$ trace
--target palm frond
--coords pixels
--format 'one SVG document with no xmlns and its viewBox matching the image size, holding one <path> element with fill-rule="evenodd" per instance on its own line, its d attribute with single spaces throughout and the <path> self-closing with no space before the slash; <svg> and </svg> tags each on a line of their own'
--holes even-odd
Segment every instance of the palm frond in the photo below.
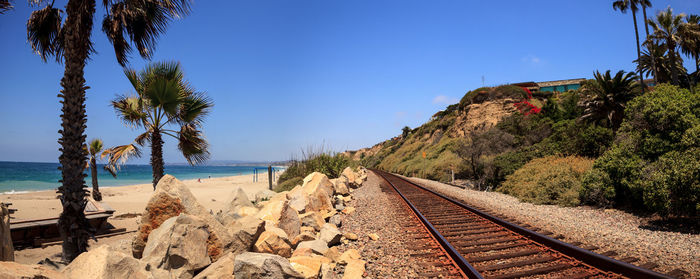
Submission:
<svg viewBox="0 0 700 279">
<path fill-rule="evenodd" d="M 178 148 L 183 154 L 190 165 L 200 164 L 206 162 L 210 156 L 208 149 L 208 143 L 201 132 L 193 125 L 186 124 L 181 127 L 178 140 Z"/>
<path fill-rule="evenodd" d="M 14 8 L 12 4 L 9 0 L 0 0 L 0 14 L 4 14 L 4 12 L 8 11 Z"/>
<path fill-rule="evenodd" d="M 48 57 L 53 56 L 59 61 L 61 60 L 62 44 L 61 28 L 62 20 L 61 16 L 62 10 L 54 8 L 50 5 L 49 5 L 44 8 L 39 10 L 33 11 L 27 23 L 27 37 L 33 51 L 41 56 L 42 60 L 46 62 Z"/>
<path fill-rule="evenodd" d="M 128 17 L 124 9 L 125 4 L 123 2 L 119 2 L 112 5 L 103 18 L 102 27 L 103 32 L 104 32 L 113 46 L 118 63 L 122 66 L 126 65 L 128 61 L 128 55 L 131 50 L 131 46 L 126 39 L 126 32 L 125 28 L 129 25 L 127 21 Z M 108 0 L 104 1 L 108 3 Z M 104 6 L 109 7 L 111 6 Z"/>
<path fill-rule="evenodd" d="M 199 126 L 202 122 L 204 117 L 209 114 L 210 111 L 214 104 L 212 100 L 203 92 L 192 92 L 183 98 L 178 113 L 177 119 L 183 124 L 193 124 Z"/>
<path fill-rule="evenodd" d="M 95 138 L 90 141 L 88 145 L 89 145 L 89 153 L 91 156 L 95 156 L 101 152 L 103 148 L 103 141 L 100 139 L 99 138 Z"/>
<path fill-rule="evenodd" d="M 137 157 L 137 158 L 141 156 L 141 152 L 137 146 L 133 144 L 127 144 L 106 149 L 102 153 L 101 158 L 108 157 L 108 161 L 105 167 L 111 174 L 115 176 L 117 171 L 121 168 L 121 166 L 127 162 L 129 158 L 133 157 Z"/>
<path fill-rule="evenodd" d="M 150 142 L 151 132 L 152 134 L 152 129 L 148 129 L 147 131 L 141 134 L 134 139 L 135 143 L 141 146 L 144 146 L 146 142 Z"/>
<path fill-rule="evenodd" d="M 138 97 L 134 96 L 126 96 L 122 95 L 116 97 L 111 103 L 117 113 L 117 115 L 127 126 L 134 127 L 139 126 L 143 126 L 146 120 L 147 116 L 142 106 Z"/>
</svg>

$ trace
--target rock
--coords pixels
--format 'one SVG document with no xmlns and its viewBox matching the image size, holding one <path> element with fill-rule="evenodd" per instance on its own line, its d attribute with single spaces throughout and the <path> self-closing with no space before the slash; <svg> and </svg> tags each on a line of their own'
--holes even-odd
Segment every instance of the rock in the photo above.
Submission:
<svg viewBox="0 0 700 279">
<path fill-rule="evenodd" d="M 280 218 L 279 220 L 278 227 L 285 231 L 289 238 L 292 239 L 299 235 L 301 226 L 301 221 L 296 210 L 290 207 L 288 203 L 285 203 L 282 210 L 280 214 Z"/>
<path fill-rule="evenodd" d="M 345 209 L 345 206 L 342 204 L 336 204 L 334 207 L 336 210 L 341 211 Z"/>
<path fill-rule="evenodd" d="M 300 214 L 304 213 L 306 212 L 306 208 L 308 204 L 308 200 L 304 194 L 300 191 L 299 191 L 291 195 L 288 195 L 290 201 L 289 202 L 289 206 L 295 210 Z"/>
<path fill-rule="evenodd" d="M 332 197 L 334 194 L 333 184 L 328 178 L 325 174 L 318 172 L 313 172 L 304 178 L 302 188 L 303 192 L 308 196 L 312 196 L 315 192 L 316 193 L 320 192 L 318 191 L 323 189 L 328 198 Z"/>
<path fill-rule="evenodd" d="M 339 244 L 342 236 L 341 232 L 338 229 L 335 225 L 326 223 L 322 227 L 321 231 L 320 232 L 320 239 L 326 242 L 328 246 Z"/>
<path fill-rule="evenodd" d="M 321 240 L 313 240 L 309 241 L 305 241 L 298 243 L 297 248 L 298 249 L 306 248 L 310 248 L 315 254 L 322 255 L 329 249 L 325 241 Z"/>
<path fill-rule="evenodd" d="M 5 279 L 23 279 L 27 278 L 36 279 L 62 279 L 69 278 L 55 270 L 45 266 L 37 265 L 26 265 L 14 262 L 8 261 L 0 261 L 0 278 Z"/>
<path fill-rule="evenodd" d="M 289 259 L 290 264 L 292 268 L 304 276 L 304 278 L 316 278 L 320 272 L 322 264 L 330 264 L 331 260 L 323 256 L 317 255 L 311 255 L 309 256 L 303 256 L 293 257 Z"/>
<path fill-rule="evenodd" d="M 265 229 L 265 222 L 253 216 L 246 216 L 239 219 L 230 227 L 229 232 L 232 237 L 232 244 L 230 250 L 235 254 L 251 250 L 255 242 Z"/>
<path fill-rule="evenodd" d="M 341 176 L 342 177 L 348 181 L 350 187 L 355 188 L 357 188 L 359 185 L 355 183 L 359 177 L 350 167 L 347 167 L 342 171 Z"/>
<path fill-rule="evenodd" d="M 363 275 L 365 272 L 365 266 L 366 262 L 362 260 L 358 259 L 353 259 L 348 262 L 345 268 L 344 274 L 342 278 L 345 279 L 361 279 Z"/>
<path fill-rule="evenodd" d="M 269 231 L 264 231 L 260 236 L 254 245 L 254 250 L 255 252 L 275 254 L 284 257 L 290 257 L 292 253 L 291 245 L 288 240 L 282 238 L 276 233 Z"/>
<path fill-rule="evenodd" d="M 335 193 L 341 195 L 348 195 L 349 193 L 349 189 L 348 185 L 349 181 L 345 177 L 341 175 L 339 178 L 331 180 L 333 184 Z"/>
<path fill-rule="evenodd" d="M 273 197 L 268 201 L 266 203 L 265 201 L 263 206 L 260 210 L 255 216 L 260 219 L 266 221 L 270 221 L 277 225 L 279 221 L 282 211 L 287 201 L 286 195 L 277 195 Z"/>
<path fill-rule="evenodd" d="M 212 256 L 210 252 L 210 233 L 208 229 L 208 225 L 201 219 L 195 216 L 184 214 L 166 220 L 159 228 L 152 231 L 143 253 L 143 261 L 148 265 L 146 269 L 161 269 L 169 272 L 171 278 L 192 278 L 195 272 L 204 268 L 212 262 Z"/>
<path fill-rule="evenodd" d="M 180 181 L 171 175 L 165 175 L 158 183 L 155 191 L 147 204 L 144 212 L 141 217 L 140 225 L 132 244 L 132 252 L 134 257 L 141 258 L 143 252 L 150 233 L 161 225 L 165 220 L 183 213 L 196 216 L 202 219 L 209 225 L 209 229 L 214 232 L 225 250 L 229 249 L 232 239 L 228 233 L 226 228 L 211 215 L 208 210 L 199 203 L 188 188 Z"/>
<path fill-rule="evenodd" d="M 372 233 L 368 234 L 368 235 L 371 239 L 376 241 L 377 239 L 378 241 L 379 237 L 376 233 Z"/>
<path fill-rule="evenodd" d="M 331 263 L 323 263 L 321 266 L 321 270 L 319 274 L 319 278 L 322 279 L 329 279 L 333 278 L 334 272 L 335 264 Z"/>
<path fill-rule="evenodd" d="M 107 279 L 112 278 L 116 279 L 123 278 L 148 278 L 149 274 L 145 268 L 146 264 L 134 258 L 115 249 L 108 245 L 102 245 L 98 247 L 81 254 L 70 263 L 62 272 L 67 278 L 102 278 Z"/>
<path fill-rule="evenodd" d="M 333 206 L 330 198 L 323 189 L 319 189 L 319 190 L 313 193 L 306 197 L 307 205 L 306 203 L 305 212 L 318 211 L 322 211 L 324 210 L 329 211 L 333 209 Z"/>
<path fill-rule="evenodd" d="M 250 200 L 244 190 L 240 188 L 237 188 L 237 189 L 233 191 L 226 204 L 226 208 L 230 210 L 231 211 L 233 211 L 238 208 L 243 207 L 255 207 L 255 206 Z"/>
<path fill-rule="evenodd" d="M 309 256 L 315 253 L 309 248 L 303 248 L 301 249 L 297 249 L 292 253 L 292 257 L 301 256 Z"/>
<path fill-rule="evenodd" d="M 4 203 L 0 203 L 0 261 L 14 261 L 14 250 L 10 230 L 10 213 L 8 208 Z"/>
<path fill-rule="evenodd" d="M 257 214 L 259 211 L 259 209 L 255 207 L 241 207 L 236 210 L 235 214 L 241 217 L 249 216 L 253 216 Z"/>
<path fill-rule="evenodd" d="M 349 240 L 353 240 L 354 241 L 358 239 L 358 235 L 354 233 L 350 232 L 346 233 L 342 236 Z"/>
<path fill-rule="evenodd" d="M 220 258 L 215 262 L 210 265 L 205 269 L 195 276 L 194 279 L 234 279 L 234 265 L 235 255 L 232 253 L 228 253 L 228 254 Z"/>
<path fill-rule="evenodd" d="M 342 224 L 342 220 L 341 216 L 337 215 L 333 215 L 335 216 L 330 217 L 328 221 L 328 223 L 330 223 L 336 226 L 336 227 L 340 227 Z"/>
<path fill-rule="evenodd" d="M 292 247 L 297 247 L 297 245 L 301 242 L 313 240 L 316 240 L 316 238 L 314 234 L 309 232 L 303 232 L 298 235 L 291 241 Z"/>
<path fill-rule="evenodd" d="M 349 207 L 344 207 L 346 208 L 341 211 L 345 214 L 348 215 L 349 215 L 355 212 L 355 208 L 353 207 L 347 206 Z"/>
<path fill-rule="evenodd" d="M 352 196 L 346 196 L 341 198 L 343 199 L 342 200 L 346 203 L 352 201 Z"/>
<path fill-rule="evenodd" d="M 336 215 L 339 212 L 334 209 L 330 211 L 321 211 L 322 218 L 325 220 L 327 220 L 331 217 Z"/>
<path fill-rule="evenodd" d="M 294 270 L 291 266 L 288 260 L 278 255 L 259 253 L 246 252 L 236 256 L 234 263 L 234 273 L 237 278 L 247 278 L 256 279 L 271 278 L 275 279 L 290 278 L 303 278 L 303 276 Z"/>
<path fill-rule="evenodd" d="M 322 255 L 330 259 L 335 262 L 337 262 L 340 258 L 341 254 L 337 246 L 335 247 L 331 247 Z"/>
<path fill-rule="evenodd" d="M 347 251 L 343 252 L 340 256 L 337 261 L 340 264 L 347 264 L 350 260 L 359 259 L 361 257 L 359 252 L 355 249 L 348 249 Z"/>
<path fill-rule="evenodd" d="M 318 212 L 312 212 L 314 211 L 300 215 L 299 217 L 303 226 L 306 226 L 314 228 L 314 230 L 319 231 L 324 223 L 325 223 L 324 220 Z"/>
<path fill-rule="evenodd" d="M 260 204 L 258 203 L 269 200 L 274 196 L 279 194 L 271 190 L 265 189 L 256 192 L 255 195 L 255 200 L 256 204 Z"/>
<path fill-rule="evenodd" d="M 302 224 L 301 230 L 300 228 L 301 233 L 306 232 L 308 232 L 314 235 L 315 235 L 316 231 L 314 228 L 307 226 L 303 226 Z"/>
</svg>

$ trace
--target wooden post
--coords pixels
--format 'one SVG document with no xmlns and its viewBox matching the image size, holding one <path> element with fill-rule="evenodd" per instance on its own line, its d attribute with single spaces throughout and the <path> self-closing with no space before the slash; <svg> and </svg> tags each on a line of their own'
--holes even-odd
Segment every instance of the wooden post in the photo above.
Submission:
<svg viewBox="0 0 700 279">
<path fill-rule="evenodd" d="M 268 175 L 269 189 L 272 190 L 272 168 L 270 164 L 268 167 Z"/>
<path fill-rule="evenodd" d="M 451 169 L 451 176 L 452 184 L 456 183 L 455 182 L 454 169 Z"/>
</svg>

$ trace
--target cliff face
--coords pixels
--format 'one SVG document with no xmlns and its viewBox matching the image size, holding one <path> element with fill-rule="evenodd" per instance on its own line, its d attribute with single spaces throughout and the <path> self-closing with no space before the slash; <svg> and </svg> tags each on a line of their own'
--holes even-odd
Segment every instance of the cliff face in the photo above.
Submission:
<svg viewBox="0 0 700 279">
<path fill-rule="evenodd" d="M 345 151 L 346 155 L 354 160 L 361 160 L 364 165 L 402 174 L 419 176 L 431 179 L 447 181 L 451 176 L 452 169 L 456 173 L 463 171 L 464 165 L 463 160 L 456 154 L 462 141 L 466 140 L 472 131 L 485 131 L 496 125 L 505 117 L 517 111 L 515 104 L 527 98 L 527 94 L 520 88 L 512 86 L 501 86 L 494 88 L 481 88 L 467 93 L 458 104 L 452 105 L 445 110 L 438 112 L 426 123 L 412 130 L 407 137 L 398 136 L 375 145 L 370 148 L 365 148 L 355 151 Z"/>
</svg>

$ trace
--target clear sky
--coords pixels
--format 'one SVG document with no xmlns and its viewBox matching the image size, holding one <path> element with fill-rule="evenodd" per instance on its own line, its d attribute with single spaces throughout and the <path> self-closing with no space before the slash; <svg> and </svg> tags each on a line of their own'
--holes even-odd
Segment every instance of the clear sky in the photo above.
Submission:
<svg viewBox="0 0 700 279">
<path fill-rule="evenodd" d="M 337 151 L 367 147 L 398 134 L 403 126 L 416 127 L 447 105 L 458 101 L 465 92 L 481 86 L 483 76 L 486 85 L 585 77 L 590 78 L 594 70 L 633 70 L 636 53 L 631 15 L 613 11 L 610 0 L 564 1 L 353 0 L 287 0 L 194 1 L 192 14 L 170 25 L 165 35 L 161 37 L 153 61 L 180 60 L 187 77 L 194 87 L 209 94 L 216 104 L 204 127 L 214 160 L 285 160 L 304 147 L 325 145 Z M 32 10 L 24 0 L 15 0 L 16 9 L 0 16 L 0 160 L 57 162 L 60 101 L 56 98 L 64 67 L 54 62 L 44 63 L 31 50 L 26 38 L 26 22 Z M 98 0 L 98 10 L 93 36 L 96 51 L 86 68 L 87 92 L 88 138 L 101 137 L 107 146 L 130 143 L 138 132 L 123 126 L 108 105 L 114 95 L 133 92 L 114 56 L 113 50 L 100 28 L 103 10 Z M 651 14 L 670 5 L 675 12 L 700 13 L 700 0 L 652 1 Z M 165 140 L 165 162 L 184 162 L 173 140 Z M 147 61 L 133 54 L 130 67 L 140 70 Z M 133 162 L 148 162 L 146 157 Z"/>
</svg>

